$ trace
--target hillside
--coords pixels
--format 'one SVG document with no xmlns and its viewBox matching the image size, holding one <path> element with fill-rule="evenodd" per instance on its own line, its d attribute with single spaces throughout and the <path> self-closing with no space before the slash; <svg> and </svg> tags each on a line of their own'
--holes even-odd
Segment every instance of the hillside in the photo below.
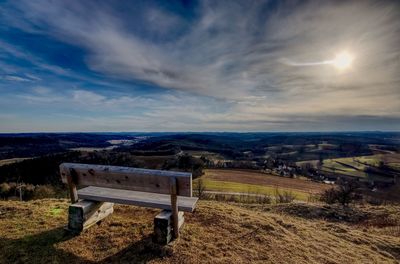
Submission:
<svg viewBox="0 0 400 264">
<path fill-rule="evenodd" d="M 66 223 L 68 200 L 47 199 L 28 202 L 0 201 L 0 263 L 139 263 L 143 262 L 156 263 L 315 263 L 400 263 L 400 206 L 375 207 L 363 206 L 346 210 L 330 206 L 305 204 L 271 205 L 266 206 L 230 204 L 201 200 L 195 213 L 186 215 L 186 221 L 180 240 L 165 248 L 151 244 L 152 220 L 157 210 L 128 206 L 115 206 L 115 213 L 99 225 L 88 230 L 76 237 L 65 235 L 63 227 Z"/>
</svg>

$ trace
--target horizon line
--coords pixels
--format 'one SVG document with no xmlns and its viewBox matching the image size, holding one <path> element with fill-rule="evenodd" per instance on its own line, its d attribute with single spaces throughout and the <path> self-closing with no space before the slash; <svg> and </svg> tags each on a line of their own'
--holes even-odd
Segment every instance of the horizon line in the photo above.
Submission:
<svg viewBox="0 0 400 264">
<path fill-rule="evenodd" d="M 166 133 L 187 134 L 194 133 L 192 134 L 211 133 L 236 133 L 240 134 L 253 133 L 253 134 L 260 133 L 371 133 L 369 132 L 378 133 L 400 133 L 400 130 L 328 130 L 324 131 L 43 131 L 9 132 L 0 132 L 0 135 L 9 134 L 117 134 L 140 133 L 147 134 Z"/>
</svg>

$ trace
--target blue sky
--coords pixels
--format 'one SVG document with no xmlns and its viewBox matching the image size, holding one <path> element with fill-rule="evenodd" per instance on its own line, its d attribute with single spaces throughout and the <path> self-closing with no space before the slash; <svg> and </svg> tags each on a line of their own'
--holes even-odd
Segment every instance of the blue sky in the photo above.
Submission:
<svg viewBox="0 0 400 264">
<path fill-rule="evenodd" d="M 105 1 L 22 1 L 0 1 L 0 132 L 79 131 L 329 131 L 358 130 L 400 130 L 400 4 L 396 1 Z M 350 67 L 344 70 L 336 68 L 330 61 L 343 51 L 349 52 L 354 60 Z"/>
</svg>

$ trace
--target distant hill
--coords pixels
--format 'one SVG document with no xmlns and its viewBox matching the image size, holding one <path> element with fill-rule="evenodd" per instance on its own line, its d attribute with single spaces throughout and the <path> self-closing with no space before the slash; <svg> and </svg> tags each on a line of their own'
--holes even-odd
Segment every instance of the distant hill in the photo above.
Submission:
<svg viewBox="0 0 400 264">
<path fill-rule="evenodd" d="M 308 204 L 270 205 L 244 205 L 205 201 L 201 201 L 195 213 L 185 215 L 185 224 L 179 240 L 166 247 L 157 246 L 151 242 L 152 222 L 157 210 L 126 206 L 115 206 L 115 213 L 100 224 L 91 228 L 76 237 L 65 235 L 63 228 L 67 222 L 68 201 L 50 199 L 25 202 L 0 201 L 0 263 L 398 263 L 400 259 L 400 206 L 358 207 L 344 210 L 337 207 Z"/>
<path fill-rule="evenodd" d="M 241 158 L 244 151 L 252 151 L 256 153 L 264 153 L 267 146 L 284 145 L 303 146 L 324 143 L 339 146 L 331 153 L 324 149 L 324 153 L 330 157 L 338 157 L 355 154 L 360 155 L 366 155 L 371 154 L 368 144 L 378 145 L 382 148 L 398 150 L 400 146 L 400 133 L 396 132 L 349 132 L 277 133 L 213 133 L 209 132 L 199 133 L 126 133 L 34 133 L 12 134 L 0 134 L 0 160 L 5 159 L 31 157 L 63 152 L 75 148 L 104 148 L 112 146 L 110 140 L 133 140 L 137 138 L 147 139 L 131 146 L 121 146 L 121 151 L 165 151 L 169 153 L 178 150 L 204 150 L 217 152 L 232 158 Z M 302 160 L 307 154 L 307 149 L 303 154 L 295 156 L 297 160 Z M 314 156 L 307 159 L 315 159 Z"/>
<path fill-rule="evenodd" d="M 23 134 L 0 134 L 0 160 L 5 159 L 27 157 L 31 157 L 51 154 L 64 152 L 70 150 L 68 149 L 83 147 L 93 147 L 102 148 L 111 146 L 112 144 L 108 142 L 109 140 L 130 139 L 134 139 L 135 137 L 130 135 L 120 134 L 85 133 L 25 133 Z"/>
</svg>

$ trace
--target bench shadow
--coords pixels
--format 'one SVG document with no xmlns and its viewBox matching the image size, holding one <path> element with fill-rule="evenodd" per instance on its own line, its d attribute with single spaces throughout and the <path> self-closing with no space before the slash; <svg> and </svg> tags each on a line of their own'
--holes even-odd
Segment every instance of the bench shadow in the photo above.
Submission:
<svg viewBox="0 0 400 264">
<path fill-rule="evenodd" d="M 0 250 L 2 253 L 0 259 L 0 263 L 44 263 L 56 260 L 67 260 L 71 263 L 83 263 L 87 261 L 67 252 L 60 250 L 55 247 L 55 244 L 68 240 L 75 236 L 65 231 L 63 227 L 58 228 L 53 229 L 40 233 L 26 236 L 18 239 L 0 238 Z"/>
<path fill-rule="evenodd" d="M 154 259 L 162 258 L 167 256 L 171 256 L 173 253 L 170 247 L 157 244 L 152 241 L 152 234 L 144 237 L 140 240 L 136 242 L 131 244 L 127 247 L 117 253 L 102 260 L 96 263 L 104 264 L 109 263 L 146 263 Z"/>
<path fill-rule="evenodd" d="M 0 263 L 53 263 L 51 262 L 79 263 L 145 263 L 153 259 L 161 258 L 170 255 L 171 249 L 168 247 L 156 244 L 152 242 L 152 235 L 145 236 L 141 239 L 129 245 L 125 248 L 115 254 L 98 261 L 92 261 L 55 247 L 58 243 L 66 241 L 78 235 L 66 231 L 63 227 L 57 228 L 33 235 L 29 235 L 18 239 L 0 238 Z M 86 246 L 82 243 L 82 247 Z"/>
</svg>

